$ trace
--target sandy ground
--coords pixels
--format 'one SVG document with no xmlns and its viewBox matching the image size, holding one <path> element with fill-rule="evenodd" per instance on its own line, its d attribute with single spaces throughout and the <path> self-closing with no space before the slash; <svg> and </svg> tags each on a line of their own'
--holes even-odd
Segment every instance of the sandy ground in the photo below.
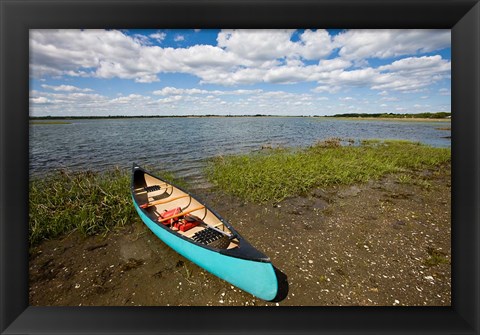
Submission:
<svg viewBox="0 0 480 335">
<path fill-rule="evenodd" d="M 153 306 L 179 305 L 208 306 L 242 305 L 347 306 L 369 305 L 390 306 L 451 306 L 451 195 L 450 166 L 443 166 L 435 171 L 420 171 L 407 175 L 391 175 L 380 180 L 358 185 L 315 190 L 306 196 L 287 199 L 278 204 L 261 205 L 249 204 L 211 189 L 196 190 L 196 194 L 204 199 L 235 227 L 252 244 L 269 256 L 274 264 L 287 278 L 281 282 L 283 295 L 275 302 L 265 302 L 210 274 L 184 258 L 165 245 L 139 221 L 133 222 L 122 229 L 105 235 L 85 238 L 74 233 L 60 239 L 47 241 L 32 249 L 30 256 L 30 304 L 36 306 L 54 305 Z"/>
</svg>

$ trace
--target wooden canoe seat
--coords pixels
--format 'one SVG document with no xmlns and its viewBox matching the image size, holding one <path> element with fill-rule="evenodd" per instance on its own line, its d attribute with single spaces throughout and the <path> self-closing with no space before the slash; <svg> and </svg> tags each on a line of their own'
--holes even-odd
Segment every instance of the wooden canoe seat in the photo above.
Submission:
<svg viewBox="0 0 480 335">
<path fill-rule="evenodd" d="M 177 200 L 182 198 L 189 197 L 191 197 L 187 194 L 185 194 L 180 196 L 169 198 L 153 201 L 145 204 L 140 205 L 141 208 L 147 208 L 153 206 L 160 205 L 158 204 L 163 204 Z"/>
</svg>

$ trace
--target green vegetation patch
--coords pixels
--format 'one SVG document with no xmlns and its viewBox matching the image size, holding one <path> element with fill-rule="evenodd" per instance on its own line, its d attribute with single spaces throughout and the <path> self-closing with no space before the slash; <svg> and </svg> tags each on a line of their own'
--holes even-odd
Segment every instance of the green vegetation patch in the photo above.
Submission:
<svg viewBox="0 0 480 335">
<path fill-rule="evenodd" d="M 350 117 L 359 118 L 357 117 L 364 118 L 408 118 L 413 119 L 417 118 L 428 119 L 446 119 L 451 118 L 451 113 L 445 112 L 439 112 L 435 113 L 424 113 L 408 114 L 386 113 L 376 113 L 372 114 L 366 113 L 352 113 L 336 114 L 332 117 Z"/>
<path fill-rule="evenodd" d="M 416 169 L 431 168 L 450 161 L 452 151 L 448 148 L 436 148 L 408 141 L 394 140 L 369 140 L 363 141 L 358 145 L 341 145 L 341 139 L 330 139 L 318 143 L 311 147 L 297 150 L 281 149 L 275 149 L 243 155 L 238 155 L 214 158 L 207 168 L 207 176 L 212 183 L 229 193 L 233 194 L 249 201 L 260 202 L 279 202 L 287 197 L 304 194 L 316 187 L 327 186 L 338 184 L 346 185 L 376 179 L 389 173 L 406 172 Z"/>
<path fill-rule="evenodd" d="M 35 178 L 30 181 L 29 188 L 29 237 L 30 245 L 33 246 L 43 240 L 54 238 L 73 231 L 78 231 L 85 235 L 104 234 L 114 229 L 130 224 L 136 220 L 140 220 L 135 210 L 131 199 L 130 186 L 130 172 L 115 169 L 102 173 L 57 171 L 43 178 Z M 175 181 L 171 174 L 161 172 L 160 175 L 169 180 Z"/>
<path fill-rule="evenodd" d="M 429 256 L 424 262 L 424 264 L 430 267 L 436 266 L 442 264 L 450 264 L 450 260 L 446 257 L 446 253 L 443 252 L 430 247 L 427 250 Z"/>
</svg>

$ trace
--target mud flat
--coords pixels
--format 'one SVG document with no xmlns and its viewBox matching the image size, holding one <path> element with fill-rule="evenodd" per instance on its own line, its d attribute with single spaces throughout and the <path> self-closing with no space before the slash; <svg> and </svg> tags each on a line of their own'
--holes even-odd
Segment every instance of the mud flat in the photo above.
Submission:
<svg viewBox="0 0 480 335">
<path fill-rule="evenodd" d="M 308 306 L 451 306 L 451 186 L 450 163 L 435 168 L 399 174 L 390 174 L 380 179 L 358 184 L 315 189 L 304 196 L 290 197 L 276 204 L 251 204 L 213 189 L 200 189 L 195 193 L 205 200 L 255 246 L 271 257 L 273 264 L 288 277 L 288 293 L 283 300 L 276 302 L 265 302 L 208 273 L 170 249 L 136 219 L 103 236 L 85 237 L 77 233 L 43 242 L 30 250 L 30 306 L 166 306 L 180 305 L 203 306 Z"/>
</svg>

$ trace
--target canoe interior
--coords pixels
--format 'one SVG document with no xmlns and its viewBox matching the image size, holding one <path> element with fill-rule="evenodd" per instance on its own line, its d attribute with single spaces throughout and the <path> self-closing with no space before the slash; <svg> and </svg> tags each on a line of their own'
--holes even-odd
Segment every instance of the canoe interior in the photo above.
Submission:
<svg viewBox="0 0 480 335">
<path fill-rule="evenodd" d="M 189 194 L 174 186 L 141 170 L 137 170 L 134 174 L 133 185 L 133 195 L 135 200 L 140 207 L 144 207 L 145 212 L 151 220 L 180 235 L 197 242 L 199 237 L 211 232 L 220 237 L 210 243 L 204 242 L 207 246 L 213 247 L 219 249 L 231 249 L 238 248 L 240 243 L 238 239 L 225 223 L 203 204 Z M 160 214 L 179 207 L 181 208 L 179 219 L 183 218 L 183 214 L 193 215 L 201 219 L 201 223 L 197 226 L 190 229 L 184 232 L 175 228 L 173 225 L 166 225 L 158 221 L 163 219 Z"/>
</svg>

